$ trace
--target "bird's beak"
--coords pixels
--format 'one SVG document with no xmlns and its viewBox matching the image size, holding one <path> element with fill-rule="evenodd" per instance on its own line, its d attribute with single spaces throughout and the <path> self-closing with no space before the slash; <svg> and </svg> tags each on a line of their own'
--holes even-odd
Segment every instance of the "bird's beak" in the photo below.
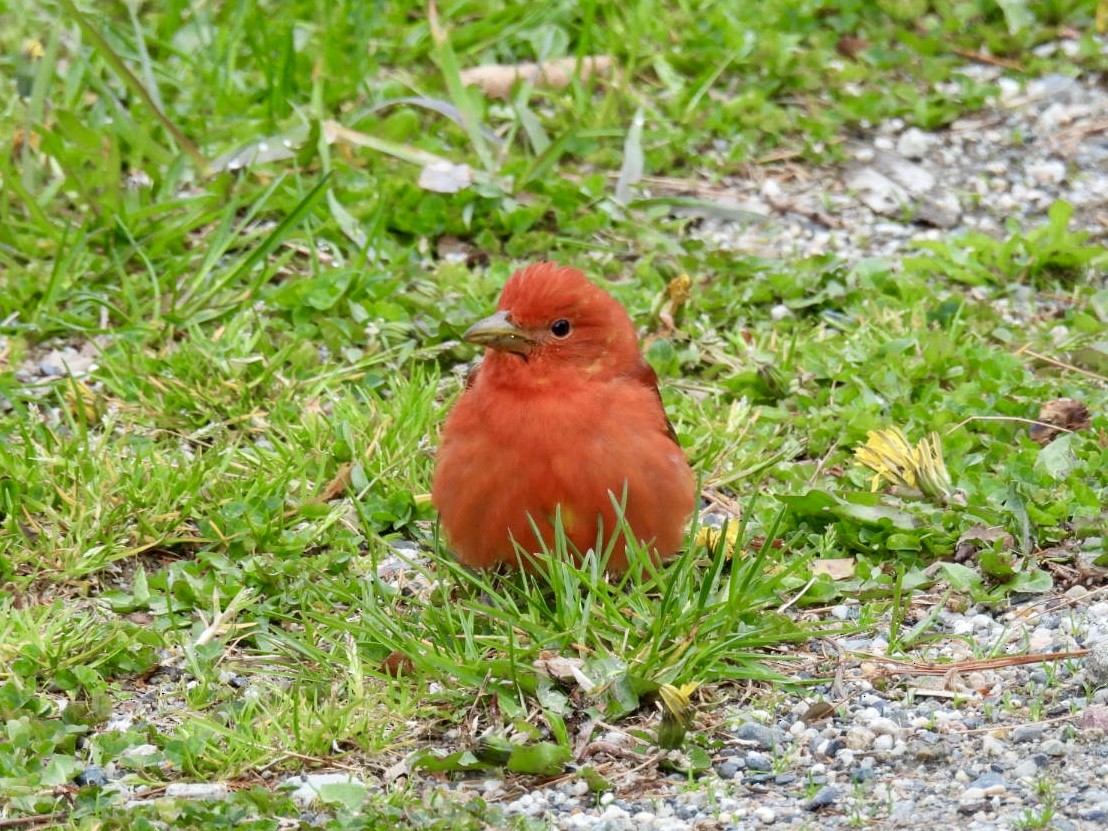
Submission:
<svg viewBox="0 0 1108 831">
<path fill-rule="evenodd" d="M 473 324 L 462 336 L 465 341 L 504 351 L 526 354 L 533 345 L 533 341 L 526 332 L 515 324 L 507 311 L 499 311 L 494 314 Z"/>
</svg>

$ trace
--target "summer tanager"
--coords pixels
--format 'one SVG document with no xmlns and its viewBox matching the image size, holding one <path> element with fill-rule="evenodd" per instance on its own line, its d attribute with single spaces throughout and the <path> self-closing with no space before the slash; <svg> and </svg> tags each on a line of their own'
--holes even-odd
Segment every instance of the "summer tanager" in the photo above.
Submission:
<svg viewBox="0 0 1108 831">
<path fill-rule="evenodd" d="M 521 565 L 517 545 L 528 555 L 542 552 L 535 530 L 549 552 L 554 550 L 554 518 L 559 511 L 565 536 L 580 554 L 597 545 L 599 531 L 606 546 L 618 530 L 617 503 L 632 533 L 661 560 L 676 554 L 697 498 L 694 476 L 664 411 L 655 373 L 640 354 L 634 326 L 621 304 L 577 270 L 542 262 L 517 271 L 506 283 L 495 314 L 476 323 L 464 335 L 465 340 L 487 347 L 485 358 L 447 418 L 437 456 L 432 492 L 447 542 L 462 563 L 478 568 Z M 608 570 L 621 573 L 628 568 L 623 533 L 613 541 Z"/>
</svg>

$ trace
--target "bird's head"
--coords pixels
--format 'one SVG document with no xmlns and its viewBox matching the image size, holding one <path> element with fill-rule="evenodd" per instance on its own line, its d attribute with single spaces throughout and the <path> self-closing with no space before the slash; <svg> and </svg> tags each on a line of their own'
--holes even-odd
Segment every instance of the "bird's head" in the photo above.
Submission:
<svg viewBox="0 0 1108 831">
<path fill-rule="evenodd" d="M 505 284 L 496 313 L 472 325 L 463 336 L 467 341 L 490 348 L 488 360 L 527 366 L 529 372 L 537 373 L 547 369 L 574 369 L 592 376 L 608 377 L 632 371 L 642 361 L 633 324 L 624 308 L 608 293 L 591 282 L 578 270 L 544 261 L 516 271 Z"/>
</svg>

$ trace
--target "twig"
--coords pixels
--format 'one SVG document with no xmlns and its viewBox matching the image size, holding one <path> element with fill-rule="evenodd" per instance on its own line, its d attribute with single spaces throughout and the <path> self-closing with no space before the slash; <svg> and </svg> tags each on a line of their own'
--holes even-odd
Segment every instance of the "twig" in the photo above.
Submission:
<svg viewBox="0 0 1108 831">
<path fill-rule="evenodd" d="M 927 675 L 942 676 L 947 674 L 996 669 L 1013 666 L 1078 658 L 1087 656 L 1089 649 L 1079 649 L 1064 652 L 1050 653 L 1039 653 L 1005 656 L 989 659 L 977 659 L 945 663 L 908 661 L 859 652 L 850 653 L 866 660 L 893 665 L 889 672 L 916 675 Z"/>
<path fill-rule="evenodd" d="M 34 825 L 38 825 L 62 819 L 68 815 L 63 812 L 55 812 L 57 813 L 42 814 L 4 819 L 0 819 L 0 829 L 17 828 Z"/>
<path fill-rule="evenodd" d="M 1065 432 L 1069 433 L 1074 431 L 1061 426 L 1033 419 L 1010 416 L 984 416 L 979 415 L 968 417 L 947 430 L 945 435 L 949 435 L 970 422 L 975 421 L 1010 421 L 1040 426 L 1061 432 Z"/>
<path fill-rule="evenodd" d="M 1026 70 L 1017 62 L 1001 58 L 977 51 L 955 47 L 952 50 L 955 54 L 966 59 L 985 64 L 999 67 L 1022 73 Z"/>
<path fill-rule="evenodd" d="M 258 772 L 264 772 L 290 758 L 294 758 L 301 761 L 309 762 L 323 766 L 335 768 L 349 772 L 359 774 L 364 773 L 363 769 L 337 762 L 333 760 L 304 754 L 289 750 L 282 750 L 257 742 L 250 742 L 255 748 L 268 750 L 280 754 L 277 758 L 258 769 Z"/>
<path fill-rule="evenodd" d="M 1099 374 L 1050 357 L 1033 351 L 1029 349 L 1025 348 L 1017 351 L 1017 354 L 1025 354 L 1051 365 L 1078 373 L 1104 382 L 1108 382 L 1108 377 Z"/>
<path fill-rule="evenodd" d="M 1071 713 L 1064 715 L 1052 718 L 1026 722 L 1020 722 L 1019 726 L 1025 726 L 1044 725 L 1071 720 L 1082 713 Z M 967 735 L 992 732 L 997 730 L 1004 729 L 1010 725 L 992 725 L 992 726 L 960 731 L 952 731 L 959 735 Z"/>
</svg>

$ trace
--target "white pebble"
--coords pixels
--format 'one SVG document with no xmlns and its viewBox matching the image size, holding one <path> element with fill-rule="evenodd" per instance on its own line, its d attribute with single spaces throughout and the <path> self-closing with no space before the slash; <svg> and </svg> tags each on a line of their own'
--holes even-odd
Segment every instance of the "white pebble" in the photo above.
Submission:
<svg viewBox="0 0 1108 831">
<path fill-rule="evenodd" d="M 774 824 L 777 815 L 773 809 L 766 807 L 760 807 L 754 810 L 753 815 L 757 820 L 766 825 Z"/>
<path fill-rule="evenodd" d="M 865 750 L 872 746 L 875 736 L 874 732 L 864 727 L 852 727 L 847 732 L 844 738 L 847 747 L 853 750 Z"/>
<path fill-rule="evenodd" d="M 172 783 L 166 786 L 165 795 L 169 799 L 220 801 L 228 798 L 229 792 L 227 785 L 220 783 Z"/>
<path fill-rule="evenodd" d="M 1064 180 L 1066 173 L 1066 167 L 1062 161 L 1055 159 L 1049 159 L 1029 166 L 1026 171 L 1036 183 L 1042 185 L 1059 183 Z"/>
<path fill-rule="evenodd" d="M 879 717 L 870 722 L 869 727 L 877 736 L 884 735 L 894 736 L 899 733 L 900 728 L 893 720 L 886 717 Z"/>
</svg>

